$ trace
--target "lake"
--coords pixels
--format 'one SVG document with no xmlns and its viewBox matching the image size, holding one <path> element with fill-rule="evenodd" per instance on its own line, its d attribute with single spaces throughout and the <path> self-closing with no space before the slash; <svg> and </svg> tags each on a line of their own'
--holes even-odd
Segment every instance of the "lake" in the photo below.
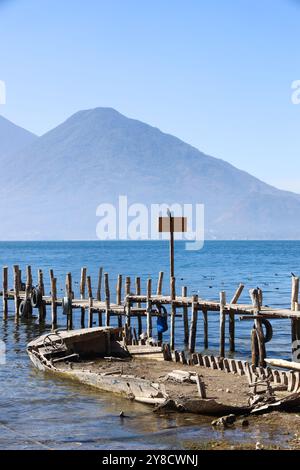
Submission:
<svg viewBox="0 0 300 470">
<path fill-rule="evenodd" d="M 149 449 L 185 449 L 189 442 L 199 442 L 203 440 L 222 438 L 222 432 L 211 429 L 209 417 L 169 414 L 160 415 L 152 412 L 150 408 L 104 393 L 86 388 L 81 385 L 67 382 L 34 369 L 26 353 L 26 344 L 32 339 L 45 331 L 35 320 L 14 323 L 13 302 L 9 302 L 9 319 L 1 322 L 0 339 L 6 343 L 6 364 L 0 364 L 1 393 L 0 400 L 0 449 L 7 449 Z M 209 241 L 201 251 L 186 251 L 184 242 L 177 242 L 175 248 L 175 262 L 176 284 L 179 293 L 182 285 L 188 286 L 188 294 L 197 294 L 203 298 L 218 300 L 220 291 L 225 290 L 229 300 L 239 283 L 243 282 L 246 287 L 240 301 L 249 303 L 248 289 L 260 286 L 264 293 L 264 303 L 276 307 L 290 307 L 291 272 L 299 274 L 300 260 L 300 242 L 288 241 L 231 241 L 225 242 Z M 165 272 L 164 291 L 168 292 L 168 277 L 169 255 L 167 242 L 97 242 L 0 242 L 0 264 L 10 266 L 10 287 L 12 287 L 12 265 L 19 264 L 24 273 L 27 264 L 32 266 L 35 284 L 37 280 L 37 269 L 42 268 L 44 272 L 46 292 L 49 292 L 48 270 L 52 268 L 58 280 L 58 296 L 64 296 L 65 273 L 72 272 L 75 294 L 78 295 L 81 267 L 86 266 L 96 289 L 98 268 L 102 266 L 109 275 L 113 299 L 118 273 L 131 277 L 140 276 L 142 281 L 142 289 L 145 293 L 147 278 L 152 277 L 155 289 L 159 270 Z M 290 321 L 273 321 L 274 337 L 267 345 L 268 356 L 290 358 Z M 247 358 L 250 352 L 250 323 L 236 321 L 236 357 Z M 217 353 L 219 329 L 218 315 L 211 313 L 209 317 L 209 352 Z M 178 349 L 182 344 L 182 321 L 179 317 L 176 321 L 176 345 Z M 200 320 L 197 336 L 197 351 L 203 351 L 202 324 Z M 67 321 L 59 310 L 59 327 L 63 328 Z M 227 434 L 227 438 L 235 440 L 236 436 L 234 429 Z M 74 314 L 75 326 L 79 326 L 79 312 Z M 245 431 L 249 439 L 258 439 L 249 432 Z M 119 414 L 122 409 L 127 418 L 120 419 Z M 52 328 L 47 322 L 46 329 Z M 268 432 L 264 431 L 267 440 Z"/>
</svg>

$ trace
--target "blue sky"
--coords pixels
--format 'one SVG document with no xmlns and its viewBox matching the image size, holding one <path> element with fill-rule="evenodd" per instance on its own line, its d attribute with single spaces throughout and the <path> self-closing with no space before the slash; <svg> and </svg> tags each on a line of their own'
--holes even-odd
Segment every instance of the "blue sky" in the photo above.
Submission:
<svg viewBox="0 0 300 470">
<path fill-rule="evenodd" d="M 300 192 L 300 166 L 299 143 L 300 106 L 291 103 L 291 83 L 300 78 L 300 1 L 292 0 L 80 0 L 0 0 L 0 80 L 5 80 L 7 91 L 7 103 L 0 106 L 0 114 L 39 135 L 57 125 L 78 110 L 101 106 L 113 107 L 129 117 L 134 117 L 175 135 L 213 156 L 221 158 L 278 187 Z"/>
</svg>

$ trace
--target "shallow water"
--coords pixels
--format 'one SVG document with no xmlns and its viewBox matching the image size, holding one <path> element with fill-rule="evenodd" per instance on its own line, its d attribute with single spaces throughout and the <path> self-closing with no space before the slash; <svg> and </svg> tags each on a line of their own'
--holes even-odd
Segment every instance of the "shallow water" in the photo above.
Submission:
<svg viewBox="0 0 300 470">
<path fill-rule="evenodd" d="M 35 320 L 14 325 L 11 301 L 9 318 L 0 326 L 0 339 L 6 343 L 6 364 L 0 364 L 1 393 L 0 398 L 0 449 L 13 449 L 51 448 L 60 449 L 119 449 L 142 448 L 176 449 L 185 447 L 188 442 L 203 442 L 224 437 L 222 433 L 211 429 L 210 418 L 176 414 L 160 415 L 153 413 L 150 408 L 104 393 L 98 392 L 35 370 L 31 365 L 26 352 L 26 343 L 43 332 Z M 187 285 L 190 293 L 197 293 L 203 298 L 218 299 L 219 290 L 225 290 L 229 299 L 240 282 L 246 283 L 246 287 L 241 301 L 248 302 L 247 289 L 259 286 L 263 289 L 265 303 L 275 306 L 288 307 L 290 300 L 291 271 L 297 273 L 300 265 L 300 242 L 207 242 L 203 250 L 196 252 L 184 251 L 184 243 L 176 243 L 176 282 L 178 289 L 183 285 Z M 103 266 L 110 276 L 111 287 L 115 286 L 118 273 L 131 276 L 141 276 L 144 290 L 148 276 L 156 280 L 159 270 L 168 271 L 168 244 L 163 242 L 9 242 L 0 242 L 0 265 L 19 264 L 24 272 L 26 264 L 32 264 L 34 276 L 39 267 L 45 271 L 46 292 L 49 288 L 47 271 L 52 267 L 58 280 L 58 292 L 62 297 L 66 272 L 72 271 L 75 292 L 79 290 L 80 267 L 87 266 L 96 287 L 98 266 Z M 274 321 L 274 338 L 267 346 L 267 351 L 270 356 L 290 358 L 290 321 Z M 249 334 L 250 322 L 237 322 L 236 333 L 236 357 L 248 357 L 250 348 Z M 227 430 L 226 439 L 236 440 L 238 435 L 251 440 L 281 439 L 274 430 L 257 430 Z M 209 317 L 209 350 L 216 353 L 218 345 L 218 317 L 212 313 Z M 182 344 L 182 320 L 178 319 L 176 330 L 176 347 Z M 202 325 L 200 319 L 197 337 L 197 350 L 202 351 Z M 66 318 L 59 313 L 59 326 L 64 327 Z M 119 414 L 123 409 L 128 418 L 120 419 Z M 78 319 L 79 315 L 75 313 L 75 326 L 79 326 Z M 168 282 L 166 278 L 164 283 L 167 290 Z"/>
</svg>

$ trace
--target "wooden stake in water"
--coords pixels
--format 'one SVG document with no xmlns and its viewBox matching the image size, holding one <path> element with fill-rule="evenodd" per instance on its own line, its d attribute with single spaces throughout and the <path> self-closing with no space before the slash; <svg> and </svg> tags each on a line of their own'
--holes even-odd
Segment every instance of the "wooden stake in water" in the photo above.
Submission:
<svg viewBox="0 0 300 470">
<path fill-rule="evenodd" d="M 147 301 L 146 305 L 147 317 L 147 336 L 148 338 L 152 337 L 152 302 L 151 298 L 152 294 L 152 280 L 149 278 L 147 281 Z"/>
<path fill-rule="evenodd" d="M 204 349 L 207 349 L 208 347 L 208 313 L 207 308 L 203 306 L 202 308 L 203 318 L 203 323 L 204 339 L 203 337 L 204 345 Z"/>
<path fill-rule="evenodd" d="M 52 329 L 56 329 L 57 325 L 57 280 L 55 277 L 51 277 L 51 315 Z"/>
<path fill-rule="evenodd" d="M 135 282 L 135 291 L 138 296 L 141 294 L 141 281 L 140 277 L 136 277 Z M 139 314 L 137 318 L 138 322 L 138 336 L 140 336 L 143 332 L 142 320 L 142 316 L 140 315 Z M 138 308 L 140 308 L 142 303 L 138 302 L 137 305 Z"/>
<path fill-rule="evenodd" d="M 93 298 L 91 281 L 91 277 L 89 276 L 87 276 L 87 286 L 89 305 L 89 309 L 88 314 L 89 312 L 88 319 L 88 326 L 90 329 L 93 325 Z"/>
<path fill-rule="evenodd" d="M 6 266 L 4 267 L 3 268 L 3 319 L 7 319 L 8 315 L 8 267 Z"/>
<path fill-rule="evenodd" d="M 13 267 L 14 281 L 14 292 L 15 312 L 15 321 L 18 321 L 19 317 L 19 313 L 20 297 L 19 292 L 20 294 L 20 288 L 19 281 L 20 283 L 19 271 L 19 267 L 18 265 L 14 265 Z"/>
<path fill-rule="evenodd" d="M 42 299 L 39 306 L 38 311 L 39 309 L 39 321 L 42 322 L 45 320 L 46 316 L 46 306 L 44 301 L 43 298 L 45 295 L 44 283 L 43 276 L 43 272 L 40 268 L 38 271 L 38 288 L 40 292 Z"/>
<path fill-rule="evenodd" d="M 108 273 L 105 273 L 104 276 L 105 295 L 105 326 L 109 326 L 110 324 L 110 295 L 109 280 Z"/>
<path fill-rule="evenodd" d="M 101 297 L 102 283 L 102 279 L 103 269 L 101 266 L 99 269 L 98 278 L 97 295 L 97 300 L 100 301 L 101 301 Z"/>
<path fill-rule="evenodd" d="M 195 349 L 196 339 L 197 324 L 198 314 L 198 297 L 199 296 L 195 295 L 192 298 L 192 310 L 190 327 L 189 348 L 190 353 L 194 353 Z"/>
<path fill-rule="evenodd" d="M 73 315 L 72 302 L 73 298 L 72 285 L 72 277 L 71 273 L 68 273 L 66 277 L 66 296 L 68 299 L 68 306 L 69 306 L 67 314 L 67 326 L 68 330 L 71 330 L 73 327 Z"/>
<path fill-rule="evenodd" d="M 163 278 L 164 274 L 163 272 L 159 272 L 158 284 L 157 285 L 157 290 L 156 294 L 158 295 L 162 295 L 162 290 Z"/>
<path fill-rule="evenodd" d="M 221 292 L 220 293 L 220 350 L 219 355 L 222 357 L 226 356 L 225 355 L 225 325 L 226 315 L 225 311 L 226 301 L 226 295 L 224 291 L 223 291 Z"/>
<path fill-rule="evenodd" d="M 171 295 L 170 293 L 171 303 L 171 318 L 170 339 L 170 346 L 171 350 L 175 350 L 175 324 L 176 308 L 175 304 L 176 298 L 176 286 L 175 281 L 176 283 L 175 276 L 171 277 L 170 287 Z"/>
<path fill-rule="evenodd" d="M 122 275 L 120 274 L 119 273 L 117 281 L 116 294 L 116 303 L 117 305 L 121 305 L 122 303 Z M 122 328 L 122 315 L 118 315 L 118 327 Z"/>
<path fill-rule="evenodd" d="M 88 268 L 85 267 L 81 268 L 81 272 L 80 289 L 80 297 L 82 300 L 85 299 L 86 281 L 87 269 Z M 85 307 L 81 307 L 81 328 L 84 328 L 85 326 Z"/>
<path fill-rule="evenodd" d="M 183 304 L 183 317 L 184 337 L 184 344 L 187 345 L 188 345 L 189 337 L 189 333 L 188 314 L 188 306 L 187 304 Z M 187 287 L 185 286 L 183 287 L 182 288 L 182 293 L 183 303 L 186 299 L 187 295 Z"/>
</svg>

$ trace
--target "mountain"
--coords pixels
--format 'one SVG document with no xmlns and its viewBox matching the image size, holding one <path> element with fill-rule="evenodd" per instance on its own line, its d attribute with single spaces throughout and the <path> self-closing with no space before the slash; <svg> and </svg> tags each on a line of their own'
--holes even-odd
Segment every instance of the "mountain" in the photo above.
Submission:
<svg viewBox="0 0 300 470">
<path fill-rule="evenodd" d="M 34 142 L 38 138 L 34 134 L 14 124 L 8 120 L 1 116 L 0 117 L 0 158 L 2 158 L 18 151 L 30 144 Z"/>
<path fill-rule="evenodd" d="M 128 195 L 128 203 L 205 203 L 205 232 L 207 238 L 226 239 L 280 239 L 285 238 L 300 239 L 300 195 L 277 189 L 219 159 L 206 155 L 175 137 L 164 133 L 158 129 L 136 120 L 127 118 L 111 108 L 97 108 L 78 112 L 57 127 L 14 154 L 0 157 L 1 166 L 3 170 L 0 192 L 0 211 L 2 218 L 0 229 L 0 239 L 96 239 L 96 208 L 101 203 L 117 204 L 119 195 Z"/>
</svg>

